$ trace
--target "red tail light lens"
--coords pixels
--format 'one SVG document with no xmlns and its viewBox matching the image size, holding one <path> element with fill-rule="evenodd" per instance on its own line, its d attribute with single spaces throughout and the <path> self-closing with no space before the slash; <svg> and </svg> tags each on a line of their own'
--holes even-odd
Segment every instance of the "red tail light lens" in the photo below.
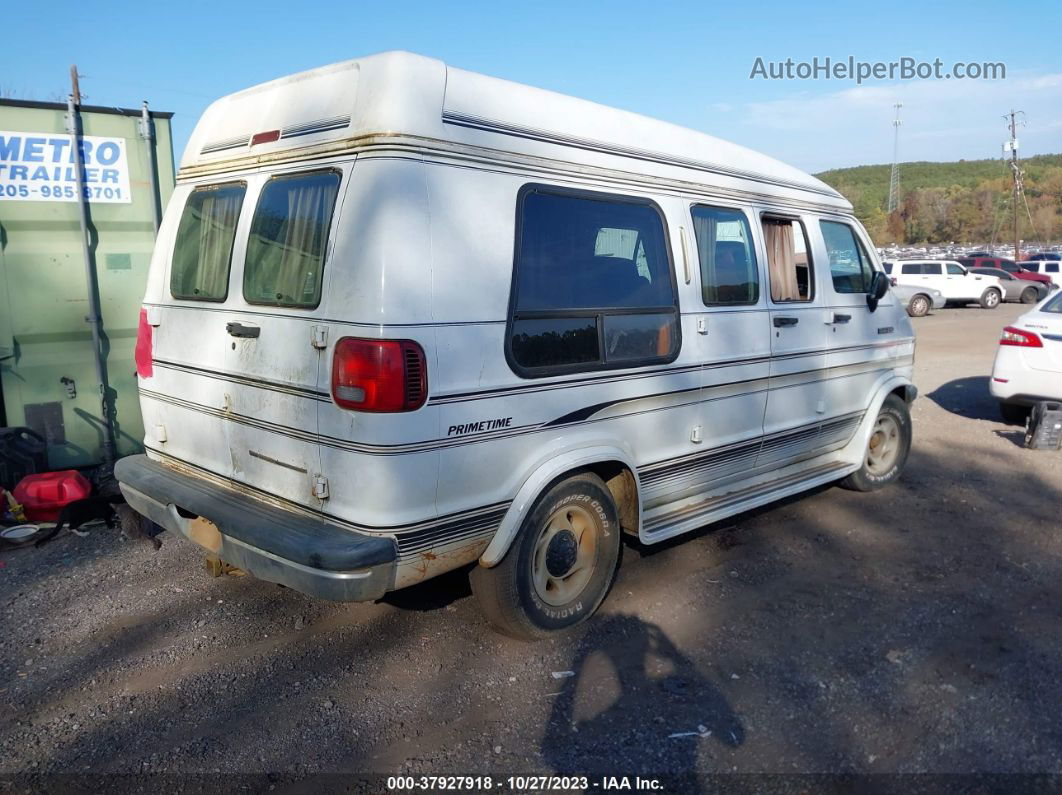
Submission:
<svg viewBox="0 0 1062 795">
<path fill-rule="evenodd" d="M 1042 348 L 1043 344 L 1041 339 L 1037 334 L 1009 326 L 1003 329 L 999 344 L 1003 346 L 1012 346 Z"/>
<path fill-rule="evenodd" d="M 153 328 L 148 322 L 146 309 L 141 307 L 139 318 L 137 337 L 134 352 L 134 359 L 138 376 L 144 379 L 152 377 L 153 373 L 152 342 Z"/>
<path fill-rule="evenodd" d="M 427 368 L 423 350 L 417 343 L 410 340 L 377 340 L 347 337 L 339 340 L 334 349 L 332 369 L 332 398 L 342 408 L 367 412 L 399 412 L 416 410 L 424 404 L 427 394 Z"/>
</svg>

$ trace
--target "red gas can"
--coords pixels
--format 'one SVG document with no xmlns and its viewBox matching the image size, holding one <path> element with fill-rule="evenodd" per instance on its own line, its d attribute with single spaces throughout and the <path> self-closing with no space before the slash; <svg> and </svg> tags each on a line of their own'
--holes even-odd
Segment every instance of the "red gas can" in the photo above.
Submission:
<svg viewBox="0 0 1062 795">
<path fill-rule="evenodd" d="M 40 522 L 52 522 L 56 521 L 62 508 L 69 503 L 89 497 L 91 493 L 91 484 L 85 477 L 75 470 L 26 475 L 13 490 L 14 498 L 23 506 L 27 519 Z"/>
</svg>

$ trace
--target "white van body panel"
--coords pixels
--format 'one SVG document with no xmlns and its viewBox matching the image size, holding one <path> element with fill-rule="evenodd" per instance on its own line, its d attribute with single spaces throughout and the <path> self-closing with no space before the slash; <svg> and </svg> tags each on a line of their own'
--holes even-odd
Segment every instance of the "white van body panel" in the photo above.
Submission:
<svg viewBox="0 0 1062 795">
<path fill-rule="evenodd" d="M 320 527 L 394 543 L 394 562 L 371 575 L 374 590 L 319 589 L 340 598 L 371 598 L 477 560 L 488 566 L 501 561 L 538 496 L 554 479 L 584 467 L 623 466 L 636 486 L 629 530 L 648 544 L 845 475 L 859 467 L 873 418 L 886 394 L 909 387 L 915 337 L 905 311 L 890 294 L 870 313 L 865 295 L 836 293 L 819 224 L 831 220 L 849 225 L 868 252 L 874 250 L 844 198 L 819 180 L 763 155 L 703 134 L 612 108 L 448 67 L 439 60 L 389 52 L 284 78 L 218 100 L 207 109 L 188 143 L 153 258 L 144 304 L 152 331 L 153 375 L 140 381 L 148 459 L 188 472 L 299 516 L 307 534 Z M 672 272 L 677 316 L 677 352 L 668 362 L 521 376 L 507 357 L 521 193 L 535 186 L 640 202 L 659 212 Z M 320 302 L 311 308 L 248 304 L 242 289 L 250 229 L 262 191 L 271 179 L 326 170 L 340 174 L 325 250 Z M 182 214 L 193 190 L 235 182 L 246 184 L 224 301 L 174 299 L 170 292 L 171 266 Z M 417 410 L 389 414 L 340 409 L 331 395 L 334 346 L 344 337 L 414 341 L 424 351 L 428 397 Z M 756 302 L 706 306 L 693 214 L 696 204 L 738 212 L 747 220 L 760 291 Z M 814 291 L 808 303 L 773 303 L 761 215 L 799 217 L 808 232 Z M 189 520 L 162 497 L 133 484 L 134 499 L 187 535 Z M 304 561 L 289 581 L 276 571 L 281 557 L 265 549 L 263 576 L 303 588 L 314 567 Z M 231 324 L 259 329 L 257 338 L 232 337 Z M 796 317 L 796 325 L 777 327 L 774 319 Z"/>
</svg>

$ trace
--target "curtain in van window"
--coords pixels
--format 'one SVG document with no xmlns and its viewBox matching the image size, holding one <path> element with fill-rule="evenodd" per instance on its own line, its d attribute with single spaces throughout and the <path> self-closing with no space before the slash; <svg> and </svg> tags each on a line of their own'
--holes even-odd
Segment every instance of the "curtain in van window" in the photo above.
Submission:
<svg viewBox="0 0 1062 795">
<path fill-rule="evenodd" d="M 789 221 L 780 221 L 764 220 L 764 230 L 770 276 L 772 301 L 802 300 L 797 279 L 793 224 Z"/>
<path fill-rule="evenodd" d="M 249 303 L 311 308 L 319 303 L 324 259 L 328 233 L 339 184 L 339 175 L 332 171 L 273 178 L 264 188 L 253 220 L 247 250 L 244 280 L 244 296 Z"/>
<path fill-rule="evenodd" d="M 224 301 L 227 296 L 230 261 L 237 223 L 245 191 L 244 184 L 230 184 L 198 189 L 189 194 L 180 222 L 172 258 L 170 283 L 171 293 L 175 298 L 195 300 Z"/>
<path fill-rule="evenodd" d="M 749 223 L 743 211 L 698 205 L 691 209 L 695 237 L 701 272 L 702 298 L 705 305 L 732 305 L 755 304 L 759 297 L 758 269 Z"/>
</svg>

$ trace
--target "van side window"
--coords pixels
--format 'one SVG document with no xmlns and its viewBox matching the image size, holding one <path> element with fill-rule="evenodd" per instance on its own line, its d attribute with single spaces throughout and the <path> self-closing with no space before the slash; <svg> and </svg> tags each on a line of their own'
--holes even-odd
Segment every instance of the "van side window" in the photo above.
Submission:
<svg viewBox="0 0 1062 795">
<path fill-rule="evenodd" d="M 950 263 L 946 263 L 947 275 L 956 275 L 961 276 L 965 275 L 965 271 L 958 264 Z"/>
<path fill-rule="evenodd" d="M 341 176 L 336 171 L 324 171 L 272 177 L 263 188 L 252 222 L 245 260 L 243 292 L 248 303 L 287 307 L 314 308 L 320 303 L 324 260 L 329 230 Z"/>
<path fill-rule="evenodd" d="M 901 273 L 907 275 L 919 275 L 923 273 L 923 267 L 921 263 L 904 263 L 901 268 Z"/>
<path fill-rule="evenodd" d="M 198 187 L 189 194 L 179 224 L 171 263 L 170 290 L 173 297 L 179 299 L 223 302 L 227 298 L 230 264 L 237 223 L 246 189 L 244 182 Z"/>
<path fill-rule="evenodd" d="M 942 268 L 940 263 L 923 263 L 921 273 L 925 275 L 942 275 Z"/>
<path fill-rule="evenodd" d="M 834 289 L 839 294 L 868 293 L 874 270 L 868 254 L 851 226 L 845 223 L 821 220 L 820 227 L 826 247 Z"/>
<path fill-rule="evenodd" d="M 525 189 L 519 198 L 517 244 L 514 271 L 514 291 L 507 349 L 514 370 L 526 375 L 545 375 L 553 371 L 569 372 L 670 361 L 677 355 L 679 343 L 678 317 L 673 276 L 662 215 L 653 203 L 638 199 L 534 186 Z"/>
<path fill-rule="evenodd" d="M 1044 268 L 1044 273 L 1059 273 L 1059 263 L 1045 263 Z"/>
<path fill-rule="evenodd" d="M 802 222 L 798 220 L 765 216 L 762 221 L 768 261 L 772 302 L 805 302 L 813 299 L 812 265 L 806 233 Z"/>
<path fill-rule="evenodd" d="M 695 204 L 691 211 L 701 273 L 702 299 L 705 306 L 756 304 L 759 299 L 759 283 L 758 268 L 748 220 L 743 211 Z"/>
</svg>

